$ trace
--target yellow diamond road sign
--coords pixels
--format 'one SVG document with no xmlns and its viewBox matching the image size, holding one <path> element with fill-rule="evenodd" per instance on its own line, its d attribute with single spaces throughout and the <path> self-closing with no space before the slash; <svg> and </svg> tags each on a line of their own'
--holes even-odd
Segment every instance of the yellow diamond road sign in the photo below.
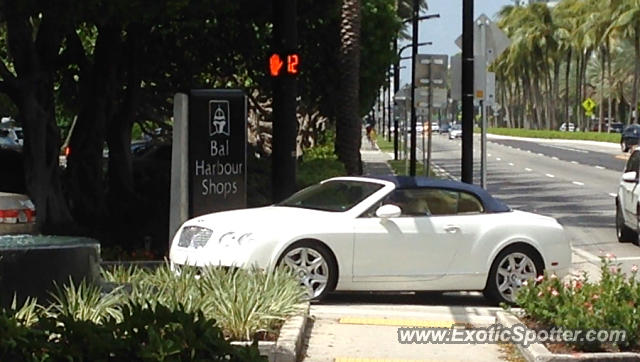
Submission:
<svg viewBox="0 0 640 362">
<path fill-rule="evenodd" d="M 582 104 L 582 105 L 585 110 L 586 111 L 590 113 L 596 106 L 596 104 L 593 99 L 589 98 L 586 98 Z"/>
</svg>

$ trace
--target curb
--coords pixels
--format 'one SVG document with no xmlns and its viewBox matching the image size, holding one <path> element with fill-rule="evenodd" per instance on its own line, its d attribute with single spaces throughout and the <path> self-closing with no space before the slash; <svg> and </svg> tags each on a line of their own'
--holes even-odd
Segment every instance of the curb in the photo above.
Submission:
<svg viewBox="0 0 640 362">
<path fill-rule="evenodd" d="M 275 342 L 269 341 L 259 341 L 258 344 L 259 351 L 261 356 L 267 357 L 269 362 L 295 362 L 302 359 L 300 357 L 302 351 L 304 340 L 304 335 L 309 314 L 310 308 L 310 303 L 306 302 L 298 305 L 298 311 L 299 313 L 287 319 L 281 328 L 278 338 Z M 234 345 L 247 346 L 253 342 L 237 341 L 230 344 Z"/>
<path fill-rule="evenodd" d="M 618 361 L 623 362 L 640 361 L 640 353 L 628 352 L 619 352 L 615 353 L 609 352 L 582 353 L 568 354 L 555 354 L 550 351 L 541 343 L 536 343 L 526 346 L 519 343 L 514 343 L 518 350 L 527 361 L 532 362 L 549 362 L 580 361 L 585 362 L 608 361 Z M 496 314 L 496 323 L 501 325 L 506 328 L 512 328 L 514 325 L 523 324 L 516 315 L 508 312 L 498 311 Z"/>
</svg>

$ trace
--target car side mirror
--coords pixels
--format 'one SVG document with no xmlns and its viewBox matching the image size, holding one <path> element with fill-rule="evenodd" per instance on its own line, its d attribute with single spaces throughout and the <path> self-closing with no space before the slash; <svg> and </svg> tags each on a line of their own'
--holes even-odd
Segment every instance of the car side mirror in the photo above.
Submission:
<svg viewBox="0 0 640 362">
<path fill-rule="evenodd" d="M 385 219 L 392 218 L 400 216 L 402 211 L 401 211 L 400 207 L 397 206 L 392 204 L 387 204 L 380 207 L 376 210 L 376 216 Z"/>
<path fill-rule="evenodd" d="M 625 172 L 622 176 L 622 180 L 626 182 L 638 182 L 638 175 L 636 171 L 632 171 L 628 172 Z"/>
</svg>

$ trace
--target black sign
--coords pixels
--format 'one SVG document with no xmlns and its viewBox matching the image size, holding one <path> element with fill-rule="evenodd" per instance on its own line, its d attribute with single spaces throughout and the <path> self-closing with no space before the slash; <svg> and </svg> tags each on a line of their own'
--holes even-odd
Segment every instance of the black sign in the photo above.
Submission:
<svg viewBox="0 0 640 362">
<path fill-rule="evenodd" d="M 247 106 L 245 94 L 240 90 L 191 90 L 189 100 L 189 190 L 190 218 L 213 212 L 246 207 L 246 168 Z"/>
</svg>

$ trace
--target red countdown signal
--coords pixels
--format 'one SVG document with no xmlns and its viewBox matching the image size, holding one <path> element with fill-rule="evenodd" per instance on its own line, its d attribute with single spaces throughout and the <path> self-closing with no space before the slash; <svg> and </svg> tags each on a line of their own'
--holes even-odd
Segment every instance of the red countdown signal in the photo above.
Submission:
<svg viewBox="0 0 640 362">
<path fill-rule="evenodd" d="M 296 75 L 298 74 L 298 70 L 299 56 L 298 54 L 292 54 L 287 56 L 287 71 L 289 74 Z"/>
<path fill-rule="evenodd" d="M 277 77 L 281 75 L 281 70 L 285 64 L 282 58 L 286 59 L 286 67 L 285 70 L 287 74 L 294 75 L 299 75 L 299 55 L 296 53 L 286 55 L 286 58 L 284 56 L 282 57 L 277 53 L 273 53 L 269 59 L 269 69 L 271 77 Z"/>
</svg>

